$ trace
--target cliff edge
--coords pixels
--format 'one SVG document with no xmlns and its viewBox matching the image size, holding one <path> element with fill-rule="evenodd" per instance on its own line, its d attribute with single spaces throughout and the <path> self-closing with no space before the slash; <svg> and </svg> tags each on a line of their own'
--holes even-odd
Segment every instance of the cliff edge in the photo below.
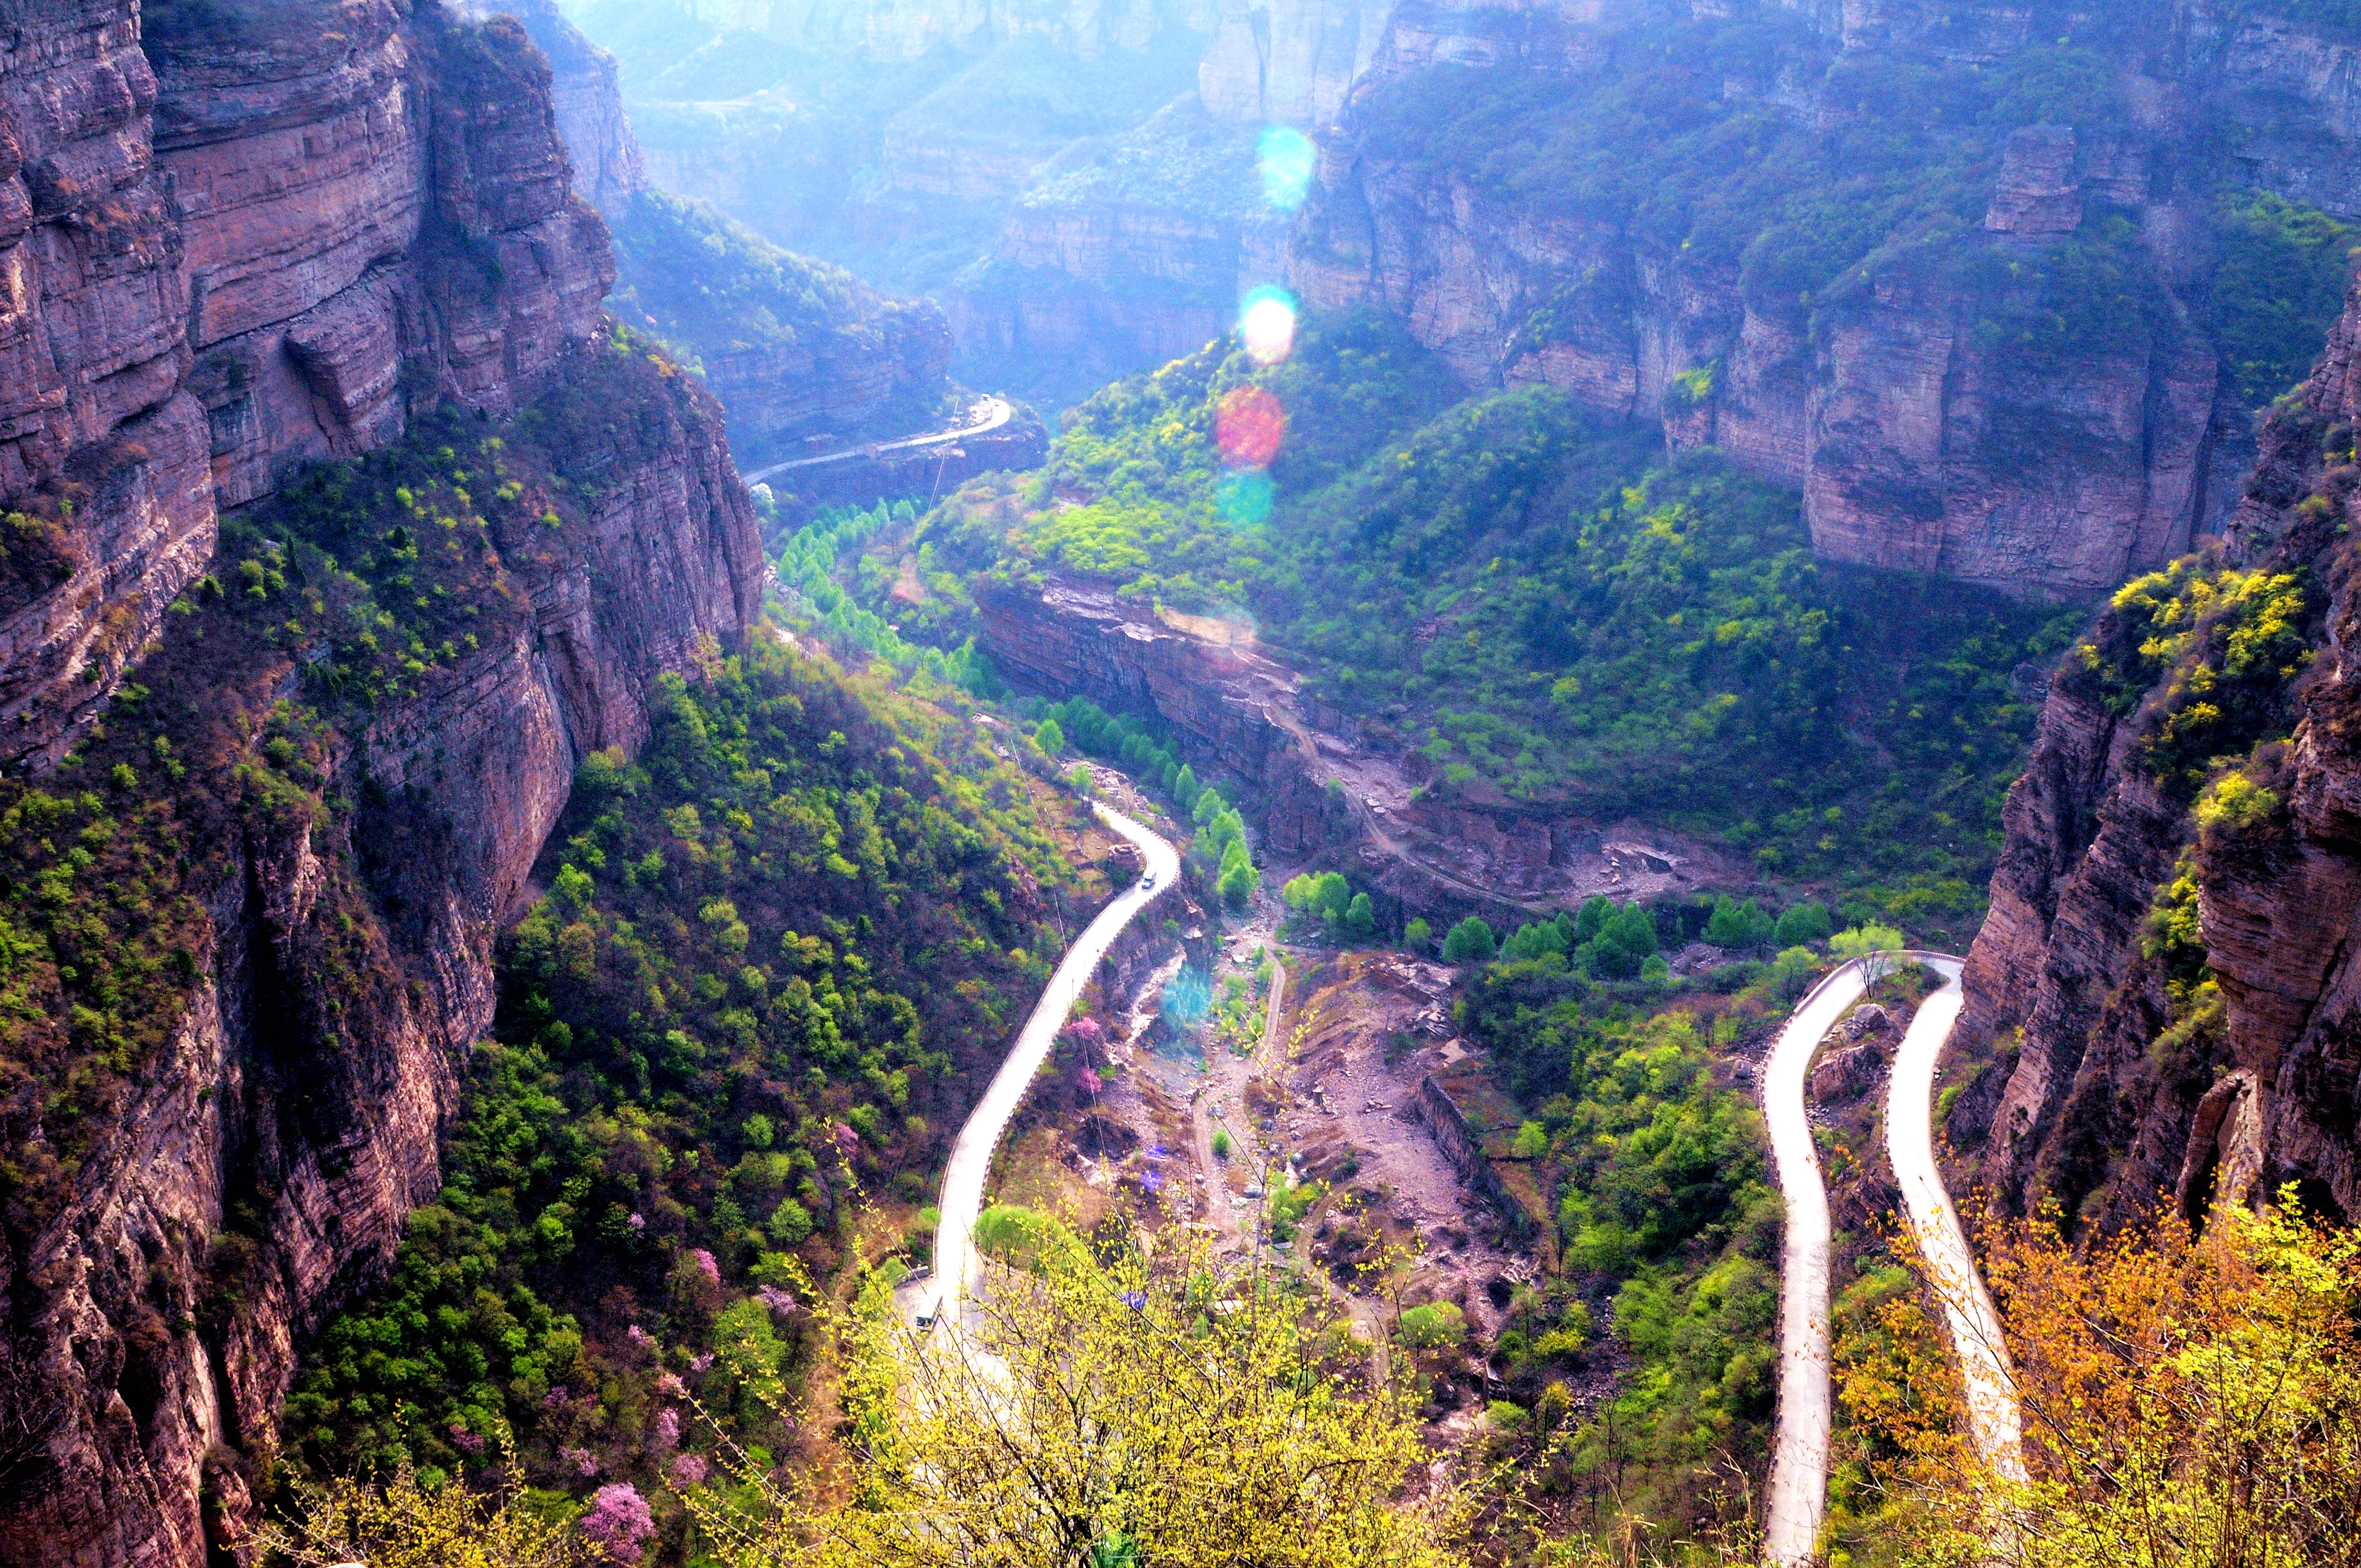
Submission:
<svg viewBox="0 0 2361 1568">
<path fill-rule="evenodd" d="M 2361 482 L 2353 433 L 2361 423 L 2361 292 L 2355 292 L 2312 379 L 2271 414 L 2256 473 L 2218 547 L 2126 585 L 2052 682 L 2027 772 L 2011 791 L 1989 915 L 1970 954 L 1964 1038 L 1991 1059 L 1960 1099 L 1949 1129 L 1977 1177 L 2015 1208 L 2055 1198 L 2070 1213 L 2104 1223 L 2162 1199 L 2199 1221 L 2214 1201 L 2264 1198 L 2293 1181 L 2312 1209 L 2345 1219 L 2361 1213 L 2361 974 L 2354 957 L 2361 901 L 2361 752 L 2355 749 L 2361 677 L 2353 654 L 2361 602 L 2361 564 L 2348 534 Z"/>
</svg>

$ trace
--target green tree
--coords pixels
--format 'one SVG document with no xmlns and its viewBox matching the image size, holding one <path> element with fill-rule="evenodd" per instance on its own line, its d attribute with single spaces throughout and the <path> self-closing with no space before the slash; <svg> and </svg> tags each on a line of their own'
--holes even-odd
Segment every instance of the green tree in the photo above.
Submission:
<svg viewBox="0 0 2361 1568">
<path fill-rule="evenodd" d="M 1465 1314 L 1455 1303 L 1444 1301 L 1421 1305 L 1405 1310 L 1398 1321 L 1397 1332 L 1403 1344 L 1415 1351 L 1455 1349 L 1466 1342 Z"/>
<path fill-rule="evenodd" d="M 1444 961 L 1455 964 L 1490 961 L 1498 952 L 1497 939 L 1490 927 L 1482 917 L 1471 915 L 1454 926 L 1444 938 L 1442 953 Z"/>
<path fill-rule="evenodd" d="M 1783 948 L 1827 939 L 1833 929 L 1832 920 L 1825 905 L 1816 901 L 1806 901 L 1791 906 L 1778 916 L 1772 938 L 1776 946 Z"/>
<path fill-rule="evenodd" d="M 1405 927 L 1403 938 L 1405 948 L 1415 952 L 1423 952 L 1429 949 L 1433 940 L 1432 928 L 1428 921 L 1422 917 L 1413 917 Z"/>
<path fill-rule="evenodd" d="M 1066 739 L 1062 730 L 1054 718 L 1044 718 L 1033 732 L 1036 742 L 1044 753 L 1053 758 L 1063 752 L 1066 747 Z"/>
<path fill-rule="evenodd" d="M 1775 922 L 1761 911 L 1752 897 L 1741 904 L 1726 894 L 1718 898 L 1705 930 L 1705 941 L 1714 946 L 1728 948 L 1752 948 L 1771 938 Z"/>
<path fill-rule="evenodd" d="M 1376 936 L 1377 923 L 1372 902 L 1367 892 L 1354 894 L 1347 906 L 1342 923 L 1346 933 L 1356 940 L 1367 941 Z"/>
</svg>

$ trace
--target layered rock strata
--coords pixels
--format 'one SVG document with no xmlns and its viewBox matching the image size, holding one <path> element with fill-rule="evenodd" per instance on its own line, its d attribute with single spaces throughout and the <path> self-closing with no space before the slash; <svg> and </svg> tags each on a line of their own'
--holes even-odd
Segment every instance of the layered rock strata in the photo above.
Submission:
<svg viewBox="0 0 2361 1568">
<path fill-rule="evenodd" d="M 217 514 L 267 496 L 288 464 L 369 450 L 398 434 L 413 402 L 450 399 L 496 413 L 511 409 L 566 345 L 589 332 L 613 272 L 603 227 L 570 190 L 570 170 L 549 108 L 546 66 L 511 22 L 474 30 L 391 0 L 153 4 L 143 16 L 132 0 L 20 7 L 11 50 L 0 57 L 0 147 L 21 154 L 21 170 L 0 187 L 0 265 L 12 281 L 0 341 L 0 499 L 32 521 L 17 530 L 0 609 L 0 761 L 50 758 L 106 694 L 211 553 Z"/>
<path fill-rule="evenodd" d="M 204 1565 L 247 1526 L 250 1462 L 267 1452 L 302 1340 L 389 1263 L 408 1212 L 437 1189 L 437 1136 L 455 1105 L 458 1066 L 492 1021 L 494 934 L 529 893 L 526 877 L 588 751 L 644 741 L 652 686 L 666 672 L 696 676 L 752 622 L 763 572 L 751 504 L 729 455 L 718 407 L 689 381 L 638 362 L 596 411 L 536 401 L 530 427 L 479 426 L 517 444 L 555 436 L 576 501 L 555 533 L 536 521 L 499 540 L 506 610 L 476 622 L 477 649 L 424 677 L 414 693 L 317 730 L 316 782 L 287 810 L 193 798 L 176 808 L 194 844 L 183 893 L 198 908 L 184 950 L 192 977 L 170 1043 L 93 1132 L 11 1119 L 12 1158 L 72 1135 L 85 1139 L 53 1212 L 19 1232 L 26 1193 L 11 1193 L 9 1247 L 0 1262 L 0 1420 L 16 1442 L 0 1491 L 0 1563 Z M 198 769 L 212 751 L 255 768 L 274 701 L 312 699 L 307 648 L 242 642 L 203 618 L 179 621 L 137 675 L 173 714 L 211 715 L 178 749 Z"/>
<path fill-rule="evenodd" d="M 38 769 L 72 743 L 110 744 L 91 719 L 133 670 L 184 747 L 138 751 L 116 780 L 212 762 L 264 779 L 263 720 L 312 698 L 309 650 L 281 635 L 194 639 L 219 617 L 163 614 L 208 565 L 223 512 L 263 503 L 304 463 L 383 446 L 431 404 L 456 404 L 522 444 L 562 430 L 563 525 L 498 541 L 501 610 L 412 692 L 307 740 L 305 786 L 291 795 L 212 785 L 170 803 L 182 847 L 170 1039 L 151 1058 L 82 1086 L 10 1084 L 0 1299 L 0 1563 L 194 1567 L 226 1559 L 301 1338 L 387 1261 L 408 1210 L 436 1188 L 436 1143 L 465 1052 L 490 1022 L 492 945 L 588 750 L 641 743 L 657 675 L 698 672 L 752 620 L 763 565 L 716 403 L 689 379 L 596 342 L 598 301 L 614 276 L 604 225 L 575 192 L 541 54 L 510 21 L 464 27 L 434 5 L 368 0 L 158 0 L 141 12 L 132 0 L 51 0 L 0 11 L 0 448 L 6 560 L 0 576 L 0 757 Z M 598 407 L 566 401 L 566 385 L 610 360 Z"/>
<path fill-rule="evenodd" d="M 996 587 L 980 592 L 978 643 L 1014 685 L 1062 696 L 1077 695 L 1162 722 L 1198 766 L 1242 780 L 1272 853 L 1343 869 L 1406 912 L 1448 920 L 1477 912 L 1494 921 L 1522 921 L 1602 893 L 1627 899 L 1728 883 L 1737 872 L 1708 849 L 1625 824 L 1605 825 L 1509 806 L 1429 798 L 1407 762 L 1380 741 L 1354 735 L 1350 719 L 1303 692 L 1301 677 L 1237 629 L 1153 613 L 1089 582 L 1052 579 L 1040 587 Z"/>
<path fill-rule="evenodd" d="M 930 302 L 893 298 L 865 288 L 840 272 L 785 253 L 711 210 L 669 197 L 651 181 L 622 102 L 615 60 L 588 41 L 550 0 L 466 0 L 478 14 L 513 17 L 549 59 L 556 124 L 571 157 L 577 189 L 606 216 L 614 237 L 621 286 L 614 309 L 694 358 L 729 411 L 733 444 L 750 463 L 793 455 L 803 441 L 908 433 L 931 416 L 945 393 L 953 340 L 944 313 Z"/>
<path fill-rule="evenodd" d="M 1952 1124 L 1976 1178 L 2017 1207 L 2055 1197 L 2071 1212 L 2105 1221 L 2164 1200 L 2199 1220 L 2215 1200 L 2262 1197 L 2295 1181 L 2316 1210 L 2361 1216 L 2361 754 L 2353 744 L 2361 695 L 2353 646 L 2361 620 L 2361 565 L 2347 537 L 2361 488 L 2351 432 L 2361 423 L 2361 295 L 2355 296 L 2301 398 L 2274 413 L 2255 477 L 2212 570 L 2288 574 L 2303 594 L 2310 648 L 2286 665 L 2288 731 L 2234 762 L 2262 794 L 2200 812 L 2152 760 L 2181 707 L 2203 642 L 2130 701 L 2068 671 L 2049 690 L 2027 773 L 2011 791 L 1990 912 L 1967 964 L 1964 1048 L 1991 1059 Z M 2157 913 L 2184 876 L 2195 880 L 2202 974 L 2177 971 Z"/>
</svg>

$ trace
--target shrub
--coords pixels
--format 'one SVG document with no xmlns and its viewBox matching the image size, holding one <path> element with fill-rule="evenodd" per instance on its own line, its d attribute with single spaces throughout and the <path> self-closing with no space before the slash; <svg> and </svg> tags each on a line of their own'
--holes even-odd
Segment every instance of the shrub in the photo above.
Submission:
<svg viewBox="0 0 2361 1568">
<path fill-rule="evenodd" d="M 1726 894 L 1718 898 L 1705 930 L 1704 940 L 1714 946 L 1728 948 L 1753 948 L 1772 938 L 1775 926 L 1772 918 L 1759 910 L 1754 900 L 1749 898 L 1741 904 Z"/>
<path fill-rule="evenodd" d="M 1455 964 L 1490 961 L 1498 953 L 1498 944 L 1491 927 L 1480 916 L 1469 916 L 1453 927 L 1444 938 L 1442 951 L 1443 960 Z"/>
<path fill-rule="evenodd" d="M 1834 929 L 1830 915 L 1825 905 L 1816 901 L 1806 901 L 1792 906 L 1779 916 L 1772 934 L 1772 939 L 1778 947 L 1784 948 L 1827 939 Z"/>
<path fill-rule="evenodd" d="M 1465 1315 L 1456 1304 L 1448 1301 L 1415 1306 L 1401 1312 L 1396 1332 L 1403 1344 L 1413 1351 L 1433 1351 L 1457 1348 L 1466 1342 Z"/>
</svg>

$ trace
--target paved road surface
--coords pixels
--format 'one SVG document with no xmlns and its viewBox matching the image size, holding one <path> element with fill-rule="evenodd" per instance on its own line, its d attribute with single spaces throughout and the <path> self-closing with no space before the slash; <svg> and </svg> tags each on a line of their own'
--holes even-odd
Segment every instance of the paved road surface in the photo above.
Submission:
<svg viewBox="0 0 2361 1568">
<path fill-rule="evenodd" d="M 884 453 L 903 451 L 953 442 L 983 433 L 1006 424 L 1013 414 L 1007 400 L 994 396 L 983 398 L 970 407 L 968 422 L 950 429 L 854 446 L 828 454 L 774 464 L 742 477 L 750 487 L 786 471 Z"/>
<path fill-rule="evenodd" d="M 1091 974 L 1122 929 L 1143 909 L 1173 885 L 1180 867 L 1177 853 L 1170 843 L 1123 814 L 1094 801 L 1092 808 L 1112 828 L 1144 851 L 1148 873 L 1103 909 L 1063 958 L 1019 1035 L 1016 1043 L 961 1132 L 951 1152 L 939 1203 L 940 1217 L 934 1248 L 935 1314 L 939 1317 L 969 1298 L 977 1268 L 972 1231 L 981 1211 L 984 1182 L 994 1149 Z"/>
<path fill-rule="evenodd" d="M 1905 1196 L 1909 1223 L 1942 1304 L 1966 1386 L 1971 1431 L 1983 1459 L 2015 1480 L 2024 1480 L 2020 1415 L 2000 1324 L 1936 1165 L 1932 1144 L 1933 1081 L 1940 1051 L 1959 1015 L 1963 1000 L 1960 959 L 1927 955 L 1918 960 L 1945 976 L 1946 985 L 1922 1002 L 1906 1032 L 1892 1070 L 1886 1117 L 1889 1157 Z"/>
<path fill-rule="evenodd" d="M 1824 978 L 1798 1006 L 1777 1040 L 1764 1075 L 1764 1105 L 1788 1218 L 1783 1264 L 1779 1403 L 1764 1557 L 1775 1568 L 1803 1568 L 1811 1563 L 1824 1511 L 1831 1419 L 1828 1209 L 1804 1099 L 1811 1058 L 1828 1029 L 1866 989 L 1862 960 L 1852 960 Z M 1938 1059 L 1961 1009 L 1961 959 L 1952 955 L 1912 951 L 1874 958 L 1871 962 L 1916 961 L 1944 976 L 1945 985 L 1922 1002 L 1908 1028 L 1891 1073 L 1886 1115 L 1888 1148 L 1923 1258 L 1938 1286 L 1969 1389 L 1971 1428 L 1982 1454 L 2021 1479 L 2021 1427 L 1999 1324 L 1935 1162 L 1932 1143 L 1933 1079 Z"/>
<path fill-rule="evenodd" d="M 1764 1073 L 1764 1106 L 1786 1218 L 1783 1266 L 1777 1420 L 1765 1537 L 1765 1561 L 1780 1568 L 1810 1564 L 1824 1510 L 1831 1425 L 1829 1290 L 1830 1216 L 1804 1097 L 1810 1062 L 1817 1044 L 1839 1016 L 1866 989 L 1861 967 L 1856 959 L 1833 971 L 1807 993 L 1778 1036 Z"/>
</svg>

